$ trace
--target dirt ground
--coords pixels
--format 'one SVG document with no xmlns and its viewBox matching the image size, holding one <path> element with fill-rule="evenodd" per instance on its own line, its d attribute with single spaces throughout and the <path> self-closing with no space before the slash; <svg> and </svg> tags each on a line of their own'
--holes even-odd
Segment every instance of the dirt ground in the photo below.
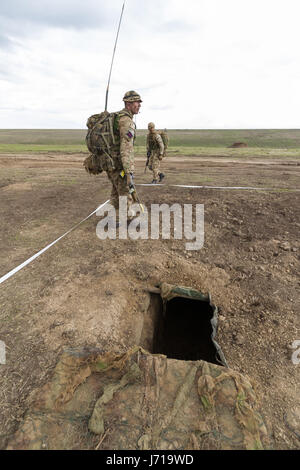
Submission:
<svg viewBox="0 0 300 470">
<path fill-rule="evenodd" d="M 164 186 L 138 186 L 139 195 L 149 209 L 151 203 L 204 204 L 205 220 L 205 240 L 203 248 L 197 251 L 185 251 L 186 240 L 101 240 L 95 235 L 99 218 L 94 215 L 30 264 L 0 285 L 0 339 L 6 343 L 6 365 L 0 365 L 0 448 L 4 449 L 21 422 L 34 394 L 50 377 L 59 356 L 65 347 L 92 347 L 123 352 L 140 341 L 145 315 L 146 289 L 162 281 L 192 287 L 211 294 L 212 300 L 219 308 L 219 326 L 217 340 L 230 367 L 255 380 L 264 418 L 271 429 L 276 449 L 300 449 L 299 396 L 299 366 L 292 362 L 292 342 L 300 339 L 299 316 L 299 270 L 300 244 L 298 235 L 300 226 L 299 160 L 210 157 L 181 157 L 177 155 L 164 160 L 163 168 L 166 177 Z M 105 176 L 89 176 L 81 166 L 85 155 L 0 155 L 0 277 L 46 246 L 83 219 L 110 197 L 110 186 Z M 171 187 L 172 183 L 211 186 L 242 186 L 263 188 L 259 190 L 190 189 Z M 135 183 L 145 183 L 153 180 L 150 172 L 144 173 L 145 160 L 137 157 Z M 90 437 L 81 444 L 82 448 L 93 448 L 94 442 Z"/>
</svg>

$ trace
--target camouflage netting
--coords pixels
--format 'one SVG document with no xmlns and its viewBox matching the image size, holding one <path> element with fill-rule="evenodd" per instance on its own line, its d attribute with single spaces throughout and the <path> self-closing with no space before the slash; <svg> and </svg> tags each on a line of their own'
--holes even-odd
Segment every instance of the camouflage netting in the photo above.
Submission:
<svg viewBox="0 0 300 470">
<path fill-rule="evenodd" d="M 22 425 L 9 442 L 8 449 L 75 449 L 92 448 L 116 450 L 149 449 L 259 449 L 270 447 L 268 433 L 259 413 L 256 395 L 249 379 L 228 368 L 202 361 L 182 361 L 170 359 L 163 355 L 153 355 L 138 346 L 121 355 L 83 350 L 66 350 L 56 366 L 52 380 L 39 391 L 31 410 L 27 412 Z"/>
</svg>

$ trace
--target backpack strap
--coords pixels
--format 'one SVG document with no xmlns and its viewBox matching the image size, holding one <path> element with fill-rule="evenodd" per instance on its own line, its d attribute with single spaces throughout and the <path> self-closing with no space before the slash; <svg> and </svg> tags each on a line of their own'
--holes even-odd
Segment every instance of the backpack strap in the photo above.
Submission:
<svg viewBox="0 0 300 470">
<path fill-rule="evenodd" d="M 113 128 L 115 135 L 118 135 L 119 127 L 119 121 L 121 117 L 126 116 L 130 117 L 131 120 L 133 117 L 131 113 L 125 109 L 124 109 L 118 112 L 114 113 L 115 115 L 114 121 Z"/>
<path fill-rule="evenodd" d="M 132 119 L 133 117 L 131 113 L 125 109 L 124 109 L 117 113 L 119 116 L 120 117 L 126 115 Z"/>
<path fill-rule="evenodd" d="M 110 134 L 112 139 L 113 145 L 115 145 L 116 144 L 115 139 L 114 131 L 113 127 L 114 123 L 113 122 L 115 118 L 116 117 L 112 114 L 110 114 L 108 118 Z"/>
</svg>

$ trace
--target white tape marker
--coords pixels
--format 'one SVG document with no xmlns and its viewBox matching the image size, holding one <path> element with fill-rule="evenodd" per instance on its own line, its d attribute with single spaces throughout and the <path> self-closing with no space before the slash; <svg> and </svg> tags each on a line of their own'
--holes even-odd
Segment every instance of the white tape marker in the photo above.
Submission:
<svg viewBox="0 0 300 470">
<path fill-rule="evenodd" d="M 12 276 L 20 270 L 38 257 L 59 241 L 84 222 L 94 214 L 105 205 L 110 201 L 108 199 L 106 202 L 101 205 L 89 215 L 84 219 L 73 227 L 68 231 L 60 237 L 50 244 L 48 245 L 23 263 L 15 268 L 5 275 L 0 278 L 0 284 Z"/>
<path fill-rule="evenodd" d="M 213 186 L 209 186 L 189 185 L 170 185 L 162 184 L 156 183 L 158 184 L 147 183 L 149 184 L 137 184 L 137 186 L 148 186 L 155 187 L 159 186 L 174 187 L 189 188 L 193 189 L 195 188 L 216 189 L 223 189 L 250 190 L 276 190 L 273 188 L 267 188 L 259 187 L 261 188 L 253 187 L 231 187 Z"/>
<path fill-rule="evenodd" d="M 158 186 L 163 186 L 167 188 L 171 187 L 174 188 L 188 188 L 192 189 L 197 188 L 212 189 L 237 189 L 251 191 L 286 191 L 299 192 L 300 190 L 300 189 L 290 188 L 257 188 L 250 186 L 201 186 L 182 184 L 173 184 L 155 183 L 157 184 L 149 183 L 138 183 L 140 184 L 136 184 L 136 186 L 151 186 L 154 188 Z"/>
<path fill-rule="evenodd" d="M 141 184 L 136 184 L 136 186 L 159 187 L 157 186 L 172 187 L 177 187 L 194 189 L 195 188 L 213 189 L 230 190 L 255 190 L 276 191 L 286 191 L 299 192 L 300 190 L 300 189 L 290 188 L 276 188 L 254 187 L 235 187 L 211 186 L 189 185 L 169 185 L 157 183 L 158 184 L 146 183 L 143 184 L 139 183 Z"/>
</svg>

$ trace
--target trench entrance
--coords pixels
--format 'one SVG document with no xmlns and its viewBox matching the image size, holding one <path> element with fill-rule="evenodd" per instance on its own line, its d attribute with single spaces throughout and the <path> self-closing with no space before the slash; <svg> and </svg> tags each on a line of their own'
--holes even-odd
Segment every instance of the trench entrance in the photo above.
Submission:
<svg viewBox="0 0 300 470">
<path fill-rule="evenodd" d="M 201 360 L 220 365 L 225 365 L 223 355 L 218 346 L 212 339 L 213 329 L 211 322 L 214 316 L 215 308 L 208 301 L 204 301 L 180 297 L 175 297 L 167 302 L 165 314 L 163 312 L 163 303 L 160 295 L 155 294 L 151 294 L 150 306 L 146 315 L 142 336 L 142 346 L 150 352 L 154 354 L 164 354 L 169 358 L 192 361 Z"/>
</svg>

